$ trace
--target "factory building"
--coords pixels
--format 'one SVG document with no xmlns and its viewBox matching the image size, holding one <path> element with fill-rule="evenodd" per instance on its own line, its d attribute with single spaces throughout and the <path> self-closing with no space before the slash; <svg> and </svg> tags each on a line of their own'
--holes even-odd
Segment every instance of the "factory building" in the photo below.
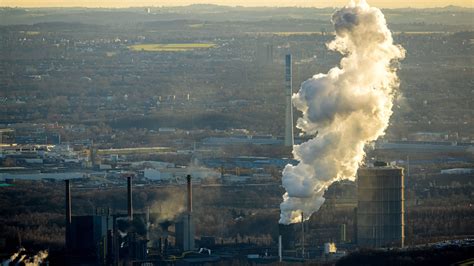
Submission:
<svg viewBox="0 0 474 266">
<path fill-rule="evenodd" d="M 281 241 L 282 249 L 285 250 L 290 250 L 295 249 L 297 240 L 296 237 L 298 233 L 295 224 L 283 225 L 285 224 L 279 224 L 279 234 L 281 237 Z"/>
<path fill-rule="evenodd" d="M 88 215 L 86 216 L 73 216 L 70 231 L 70 249 L 76 254 L 81 254 L 83 259 L 85 257 L 92 259 L 90 260 L 94 262 L 105 262 L 107 254 L 111 247 L 107 245 L 111 240 L 107 238 L 113 227 L 112 218 L 108 216 L 94 215 Z"/>
<path fill-rule="evenodd" d="M 187 210 L 174 221 L 164 221 L 159 223 L 162 233 L 157 242 L 150 239 L 151 224 L 149 208 L 146 213 L 134 213 L 132 198 L 133 191 L 132 176 L 127 176 L 127 188 L 126 192 L 127 202 L 127 212 L 111 214 L 109 209 L 96 209 L 95 215 L 72 216 L 71 192 L 70 181 L 65 179 L 65 212 L 66 232 L 65 236 L 66 244 L 66 258 L 68 265 L 130 265 L 137 262 L 152 261 L 158 262 L 163 260 L 164 256 L 181 256 L 181 254 L 200 256 L 199 261 L 216 260 L 215 256 L 196 254 L 195 245 L 194 223 L 192 213 L 192 183 L 191 176 L 187 174 Z M 174 246 L 168 241 L 169 227 L 174 224 Z"/>
<path fill-rule="evenodd" d="M 72 216 L 70 180 L 65 180 L 66 233 L 65 235 L 66 239 L 67 259 L 69 265 L 114 265 L 146 259 L 147 255 L 147 245 L 148 239 L 146 235 L 147 228 L 145 219 L 142 214 L 134 214 L 132 204 L 132 178 L 130 175 L 127 179 L 127 214 L 117 214 L 111 215 L 109 210 L 105 211 L 96 210 L 96 215 Z"/>
<path fill-rule="evenodd" d="M 7 128 L 4 128 L 0 129 L 0 144 L 11 144 L 15 143 L 15 131 L 12 129 Z"/>
<path fill-rule="evenodd" d="M 356 215 L 357 223 L 356 228 L 357 240 L 357 244 L 362 247 L 403 247 L 404 243 L 404 177 L 402 168 L 390 166 L 382 162 L 376 162 L 373 167 L 361 168 L 357 171 L 358 197 L 358 201 Z"/>
</svg>

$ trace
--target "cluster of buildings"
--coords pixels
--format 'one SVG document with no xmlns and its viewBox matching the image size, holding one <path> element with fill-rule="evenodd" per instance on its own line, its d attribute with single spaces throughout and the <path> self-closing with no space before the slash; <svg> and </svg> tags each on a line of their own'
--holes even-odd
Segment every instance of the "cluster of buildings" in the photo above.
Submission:
<svg viewBox="0 0 474 266">
<path fill-rule="evenodd" d="M 66 230 L 65 234 L 66 244 L 65 252 L 58 258 L 69 265 L 142 265 L 148 263 L 147 265 L 157 265 L 166 264 L 177 261 L 185 261 L 189 259 L 203 263 L 216 261 L 220 258 L 212 255 L 208 252 L 196 251 L 195 246 L 195 239 L 192 209 L 192 187 L 191 176 L 187 175 L 187 207 L 185 212 L 176 215 L 177 219 L 167 220 L 160 220 L 152 219 L 157 213 L 151 213 L 149 207 L 145 213 L 134 212 L 132 197 L 133 189 L 132 176 L 127 176 L 127 190 L 123 192 L 127 197 L 127 213 L 113 213 L 108 209 L 97 209 L 95 214 L 82 216 L 73 215 L 74 211 L 71 207 L 74 197 L 71 193 L 70 181 L 65 179 L 65 210 Z"/>
<path fill-rule="evenodd" d="M 321 246 L 314 246 L 304 242 L 309 233 L 304 223 L 287 225 L 280 225 L 279 236 L 274 242 L 278 245 L 251 247 L 250 243 L 247 247 L 218 245 L 213 236 L 196 236 L 194 228 L 192 192 L 193 183 L 190 174 L 186 178 L 186 210 L 169 220 L 153 219 L 158 213 L 151 213 L 149 207 L 142 213 L 134 212 L 132 197 L 133 189 L 132 176 L 127 177 L 127 190 L 123 192 L 127 197 L 127 213 L 112 213 L 107 209 L 97 209 L 94 215 L 74 216 L 70 205 L 75 196 L 71 194 L 70 181 L 66 180 L 65 192 L 66 196 L 66 251 L 63 257 L 73 265 L 122 265 L 140 263 L 148 263 L 152 265 L 172 264 L 181 265 L 201 265 L 233 260 L 244 253 L 248 262 L 307 261 L 334 261 L 343 256 L 349 251 L 362 247 L 375 248 L 404 248 L 404 226 L 404 180 L 403 169 L 379 161 L 372 166 L 361 168 L 358 172 L 358 189 L 357 208 L 353 211 L 356 218 L 353 226 L 355 233 L 351 240 L 346 235 L 346 225 L 340 225 L 340 238 L 335 242 L 328 242 Z"/>
</svg>

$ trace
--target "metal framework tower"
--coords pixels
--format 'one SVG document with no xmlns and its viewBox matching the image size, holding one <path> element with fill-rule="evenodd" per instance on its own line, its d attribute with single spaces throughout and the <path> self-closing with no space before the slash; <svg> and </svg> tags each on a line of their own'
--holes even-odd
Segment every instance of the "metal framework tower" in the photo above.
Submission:
<svg viewBox="0 0 474 266">
<path fill-rule="evenodd" d="M 291 54 L 287 54 L 285 58 L 285 86 L 286 108 L 285 133 L 285 137 L 284 144 L 286 146 L 294 146 L 293 123 L 293 116 L 292 95 L 293 91 L 292 90 L 292 59 Z"/>
</svg>

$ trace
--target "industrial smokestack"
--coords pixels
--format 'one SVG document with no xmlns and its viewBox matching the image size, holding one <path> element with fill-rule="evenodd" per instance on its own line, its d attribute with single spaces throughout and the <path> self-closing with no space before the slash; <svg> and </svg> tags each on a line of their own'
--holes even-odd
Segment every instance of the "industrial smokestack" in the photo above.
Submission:
<svg viewBox="0 0 474 266">
<path fill-rule="evenodd" d="M 128 176 L 127 179 L 127 194 L 128 212 L 128 216 L 130 221 L 134 220 L 133 219 L 133 215 L 132 198 L 132 176 Z"/>
<path fill-rule="evenodd" d="M 285 138 L 284 142 L 285 146 L 292 147 L 294 143 L 293 126 L 293 111 L 292 96 L 293 92 L 292 87 L 292 58 L 291 54 L 287 54 L 285 58 L 285 86 L 286 108 L 285 133 Z"/>
<path fill-rule="evenodd" d="M 186 175 L 187 183 L 187 211 L 182 216 L 182 217 L 175 227 L 176 245 L 178 247 L 183 251 L 188 251 L 194 249 L 194 225 L 192 217 L 192 190 L 191 175 Z"/>
<path fill-rule="evenodd" d="M 192 190 L 191 175 L 187 175 L 187 209 L 188 214 L 191 214 L 192 212 Z"/>
<path fill-rule="evenodd" d="M 71 228 L 71 224 L 72 220 L 71 213 L 71 203 L 70 184 L 70 180 L 65 180 L 65 199 L 66 219 L 66 236 L 65 234 L 66 248 L 68 249 L 70 248 L 71 240 L 70 242 Z"/>
</svg>

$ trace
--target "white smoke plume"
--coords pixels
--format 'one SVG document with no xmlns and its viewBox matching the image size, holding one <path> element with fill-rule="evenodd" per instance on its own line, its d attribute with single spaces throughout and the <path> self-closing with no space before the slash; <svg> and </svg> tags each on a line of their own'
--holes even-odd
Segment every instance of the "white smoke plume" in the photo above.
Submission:
<svg viewBox="0 0 474 266">
<path fill-rule="evenodd" d="M 294 158 L 300 161 L 297 165 L 287 165 L 283 171 L 282 183 L 286 190 L 281 205 L 280 223 L 287 224 L 301 221 L 301 212 L 305 214 L 305 221 L 324 204 L 323 193 L 332 182 L 344 179 L 354 179 L 357 170 L 365 155 L 364 146 L 380 137 L 388 126 L 398 82 L 396 71 L 396 61 L 405 57 L 402 46 L 394 45 L 391 33 L 387 27 L 385 18 L 380 10 L 369 6 L 365 0 L 351 1 L 346 7 L 335 12 L 332 18 L 336 33 L 335 39 L 327 45 L 329 49 L 340 52 L 344 56 L 340 62 L 340 66 L 330 69 L 327 74 L 318 74 L 302 83 L 299 92 L 293 95 L 294 106 L 304 114 L 297 122 L 297 127 L 307 134 L 316 135 L 313 139 L 293 147 Z"/>
<path fill-rule="evenodd" d="M 10 263 L 14 261 L 20 254 L 21 253 L 25 251 L 25 249 L 24 248 L 20 248 L 19 251 L 13 254 L 7 259 L 2 262 L 2 266 L 6 266 L 10 265 Z"/>
<path fill-rule="evenodd" d="M 35 256 L 24 262 L 25 266 L 37 266 L 42 265 L 43 261 L 44 263 L 45 261 L 48 256 L 49 255 L 47 250 L 42 250 L 44 251 L 39 251 Z"/>
</svg>

